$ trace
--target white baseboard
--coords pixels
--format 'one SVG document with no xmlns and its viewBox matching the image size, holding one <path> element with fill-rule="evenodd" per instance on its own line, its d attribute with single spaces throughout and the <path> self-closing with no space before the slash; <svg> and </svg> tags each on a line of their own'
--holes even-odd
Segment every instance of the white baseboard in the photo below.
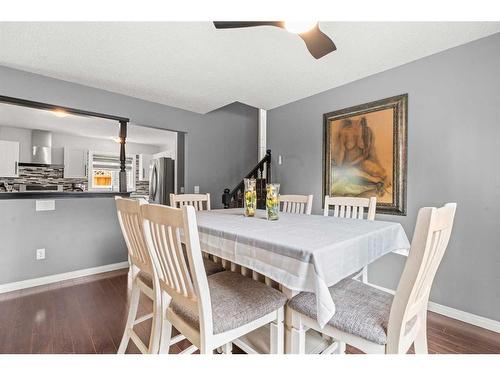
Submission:
<svg viewBox="0 0 500 375">
<path fill-rule="evenodd" d="M 442 315 L 474 325 L 483 328 L 499 333 L 500 333 L 500 321 L 496 321 L 488 318 L 477 315 L 463 311 L 450 307 L 433 302 L 429 300 L 428 306 L 428 310 Z M 394 290 L 379 286 L 371 283 L 366 283 L 369 285 L 380 290 L 382 290 L 391 294 L 395 294 Z"/>
<path fill-rule="evenodd" d="M 430 301 L 429 300 L 428 310 L 442 315 L 462 321 L 483 328 L 499 333 L 500 333 L 500 322 L 484 317 L 470 313 L 446 306 Z"/>
<path fill-rule="evenodd" d="M 128 261 L 118 263 L 101 266 L 85 269 L 64 273 L 31 279 L 10 283 L 0 285 L 0 294 L 14 291 L 53 283 L 86 276 L 112 271 L 129 267 Z"/>
</svg>

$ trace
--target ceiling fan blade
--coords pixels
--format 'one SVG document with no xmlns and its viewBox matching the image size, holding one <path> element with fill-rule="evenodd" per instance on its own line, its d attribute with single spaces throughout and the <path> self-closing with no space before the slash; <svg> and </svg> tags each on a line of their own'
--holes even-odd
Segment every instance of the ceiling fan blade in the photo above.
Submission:
<svg viewBox="0 0 500 375">
<path fill-rule="evenodd" d="M 221 29 L 240 28 L 260 26 L 274 26 L 284 28 L 284 21 L 213 21 L 214 25 L 216 29 Z"/>
<path fill-rule="evenodd" d="M 314 28 L 309 31 L 299 34 L 298 34 L 304 41 L 308 50 L 314 58 L 318 59 L 333 51 L 337 49 L 335 45 L 331 39 L 319 29 L 319 25 L 317 23 Z"/>
</svg>

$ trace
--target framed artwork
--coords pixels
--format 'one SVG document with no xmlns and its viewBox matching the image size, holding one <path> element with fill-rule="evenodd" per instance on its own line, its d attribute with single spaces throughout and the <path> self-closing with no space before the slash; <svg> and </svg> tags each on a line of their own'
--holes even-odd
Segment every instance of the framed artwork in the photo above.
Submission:
<svg viewBox="0 0 500 375">
<path fill-rule="evenodd" d="M 324 195 L 358 197 L 377 196 L 377 213 L 401 215 L 406 215 L 407 140 L 407 108 L 408 94 L 397 96 L 324 114 L 324 140 L 323 183 Z"/>
</svg>

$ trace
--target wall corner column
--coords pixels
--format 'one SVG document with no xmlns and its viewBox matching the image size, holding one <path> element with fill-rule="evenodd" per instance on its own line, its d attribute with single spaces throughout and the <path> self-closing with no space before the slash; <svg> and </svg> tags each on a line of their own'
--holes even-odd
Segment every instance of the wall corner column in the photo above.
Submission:
<svg viewBox="0 0 500 375">
<path fill-rule="evenodd" d="M 266 156 L 267 146 L 267 110 L 259 109 L 258 120 L 258 161 L 262 160 Z"/>
</svg>

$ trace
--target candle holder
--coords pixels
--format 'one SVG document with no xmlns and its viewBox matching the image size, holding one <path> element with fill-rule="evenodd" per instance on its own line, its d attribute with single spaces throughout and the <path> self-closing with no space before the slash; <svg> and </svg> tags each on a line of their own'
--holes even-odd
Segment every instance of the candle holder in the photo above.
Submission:
<svg viewBox="0 0 500 375">
<path fill-rule="evenodd" d="M 279 220 L 279 194 L 280 184 L 273 183 L 271 184 L 267 184 L 266 189 L 266 212 L 268 220 Z"/>
<path fill-rule="evenodd" d="M 251 179 L 245 178 L 244 181 L 244 213 L 246 217 L 254 217 L 257 204 L 256 185 L 256 180 L 252 178 Z"/>
</svg>

